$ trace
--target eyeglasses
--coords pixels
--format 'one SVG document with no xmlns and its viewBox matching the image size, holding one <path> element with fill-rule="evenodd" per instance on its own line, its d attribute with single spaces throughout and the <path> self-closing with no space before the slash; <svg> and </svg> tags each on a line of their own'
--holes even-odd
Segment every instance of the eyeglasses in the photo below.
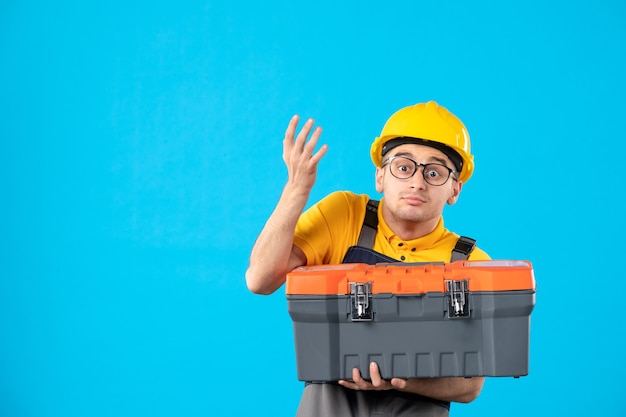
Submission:
<svg viewBox="0 0 626 417">
<path fill-rule="evenodd" d="M 399 156 L 392 156 L 385 160 L 382 165 L 383 167 L 387 164 L 389 164 L 391 174 L 398 179 L 409 179 L 415 174 L 420 166 L 423 167 L 422 174 L 425 181 L 429 184 L 435 186 L 440 186 L 446 183 L 452 173 L 456 174 L 456 171 L 453 170 L 444 165 L 436 163 L 421 164 L 407 157 Z M 452 176 L 453 180 L 457 180 L 456 176 Z"/>
</svg>

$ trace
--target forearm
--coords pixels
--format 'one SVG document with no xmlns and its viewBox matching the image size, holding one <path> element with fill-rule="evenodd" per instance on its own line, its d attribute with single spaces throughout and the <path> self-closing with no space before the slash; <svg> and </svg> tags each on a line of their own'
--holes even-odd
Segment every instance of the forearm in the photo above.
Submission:
<svg viewBox="0 0 626 417">
<path fill-rule="evenodd" d="M 293 239 L 297 221 L 305 206 L 308 198 L 309 190 L 299 188 L 291 184 L 287 184 L 275 209 L 265 225 L 253 247 L 250 258 L 249 268 L 246 273 L 246 283 L 251 292 L 262 294 L 270 294 L 280 287 L 285 281 L 286 274 L 296 267 L 304 264 L 303 254 L 297 249 L 294 254 Z"/>
<path fill-rule="evenodd" d="M 392 379 L 391 383 L 396 389 L 421 395 L 440 400 L 464 403 L 468 403 L 477 398 L 481 391 L 484 383 L 484 377 L 480 377 L 466 378 L 460 377 L 458 378 L 426 378 L 402 380 L 403 379 Z"/>
</svg>

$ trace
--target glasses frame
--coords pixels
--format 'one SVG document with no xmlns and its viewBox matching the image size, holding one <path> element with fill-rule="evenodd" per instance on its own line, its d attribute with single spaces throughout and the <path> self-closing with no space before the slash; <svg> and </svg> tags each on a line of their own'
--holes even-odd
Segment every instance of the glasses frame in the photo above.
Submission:
<svg viewBox="0 0 626 417">
<path fill-rule="evenodd" d="M 406 156 L 398 155 L 396 156 L 392 156 L 383 161 L 381 167 L 385 168 L 385 165 L 390 164 L 389 171 L 393 177 L 402 180 L 410 179 L 416 174 L 420 167 L 422 167 L 422 177 L 426 183 L 432 186 L 442 186 L 447 183 L 451 176 L 454 181 L 458 181 L 458 178 L 456 178 L 457 171 L 454 170 L 443 164 L 437 163 L 427 163 L 425 164 L 417 162 Z M 394 174 L 391 168 L 391 162 L 396 159 L 401 159 L 405 159 L 411 161 L 415 165 L 415 169 L 413 173 L 409 176 L 404 178 L 398 176 Z M 443 167 L 448 170 L 448 175 L 446 179 L 440 184 L 432 184 L 427 177 L 425 167 L 430 165 L 435 165 Z"/>
</svg>

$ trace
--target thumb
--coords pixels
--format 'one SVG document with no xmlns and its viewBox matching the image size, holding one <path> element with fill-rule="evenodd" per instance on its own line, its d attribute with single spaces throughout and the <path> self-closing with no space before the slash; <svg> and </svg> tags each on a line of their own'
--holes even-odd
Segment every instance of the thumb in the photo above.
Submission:
<svg viewBox="0 0 626 417">
<path fill-rule="evenodd" d="M 407 380 L 399 378 L 392 378 L 390 382 L 393 387 L 401 390 L 406 388 L 407 384 Z"/>
</svg>

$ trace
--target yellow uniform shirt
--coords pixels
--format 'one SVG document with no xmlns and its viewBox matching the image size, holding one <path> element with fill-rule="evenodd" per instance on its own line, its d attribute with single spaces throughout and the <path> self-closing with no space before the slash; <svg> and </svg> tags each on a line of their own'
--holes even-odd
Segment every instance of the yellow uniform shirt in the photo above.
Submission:
<svg viewBox="0 0 626 417">
<path fill-rule="evenodd" d="M 356 245 L 362 226 L 369 197 L 340 190 L 327 196 L 302 214 L 297 224 L 293 243 L 304 252 L 307 258 L 307 265 L 340 264 L 349 247 Z M 378 209 L 378 229 L 372 250 L 405 262 L 450 262 L 451 252 L 460 236 L 445 229 L 441 218 L 435 230 L 429 234 L 414 240 L 404 241 L 394 234 L 383 219 L 382 210 Z M 469 256 L 469 260 L 490 260 L 489 256 L 483 251 L 476 247 Z M 384 198 L 380 204 L 384 204 Z"/>
</svg>

